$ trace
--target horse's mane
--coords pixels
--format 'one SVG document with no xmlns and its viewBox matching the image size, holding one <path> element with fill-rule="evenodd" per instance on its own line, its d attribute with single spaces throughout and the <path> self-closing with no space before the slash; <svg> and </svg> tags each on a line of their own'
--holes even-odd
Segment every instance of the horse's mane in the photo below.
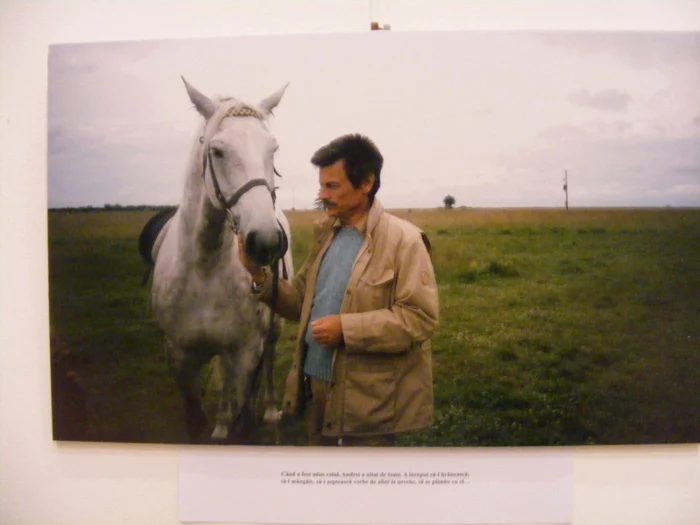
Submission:
<svg viewBox="0 0 700 525">
<path fill-rule="evenodd" d="M 246 110 L 246 109 L 258 114 L 261 118 L 262 121 L 265 121 L 265 112 L 259 107 L 257 105 L 246 102 L 239 100 L 234 97 L 222 95 L 215 95 L 211 98 L 215 101 L 220 108 L 222 104 L 232 101 L 235 102 L 229 106 L 229 110 Z"/>
</svg>

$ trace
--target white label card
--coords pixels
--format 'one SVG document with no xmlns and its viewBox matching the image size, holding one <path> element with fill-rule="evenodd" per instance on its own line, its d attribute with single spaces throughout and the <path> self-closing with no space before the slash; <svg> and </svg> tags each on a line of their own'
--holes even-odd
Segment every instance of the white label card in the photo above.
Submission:
<svg viewBox="0 0 700 525">
<path fill-rule="evenodd" d="M 179 480 L 180 520 L 184 522 L 219 522 L 287 524 L 460 524 L 571 523 L 573 516 L 573 456 L 570 451 L 551 449 L 472 450 L 358 449 L 354 450 L 237 448 L 233 449 L 203 448 L 181 453 Z"/>
</svg>

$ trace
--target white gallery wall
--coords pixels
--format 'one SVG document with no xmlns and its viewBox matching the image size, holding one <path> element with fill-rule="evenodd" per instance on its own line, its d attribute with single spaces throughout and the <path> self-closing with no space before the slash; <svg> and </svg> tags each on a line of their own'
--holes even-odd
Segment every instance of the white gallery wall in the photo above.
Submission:
<svg viewBox="0 0 700 525">
<path fill-rule="evenodd" d="M 231 1 L 218 0 L 125 2 L 96 0 L 73 1 L 24 1 L 0 0 L 0 524 L 178 524 L 178 446 L 53 443 L 51 432 L 48 332 L 46 130 L 48 45 L 54 43 L 227 36 L 245 34 L 369 31 L 370 20 L 391 24 L 392 31 L 476 29 L 537 29 L 700 30 L 700 1 L 614 1 L 408 1 L 295 0 Z M 684 446 L 626 447 L 595 447 L 575 450 L 574 524 L 700 524 L 700 449 L 697 444 Z M 464 454 L 468 451 L 443 451 L 447 454 Z"/>
</svg>

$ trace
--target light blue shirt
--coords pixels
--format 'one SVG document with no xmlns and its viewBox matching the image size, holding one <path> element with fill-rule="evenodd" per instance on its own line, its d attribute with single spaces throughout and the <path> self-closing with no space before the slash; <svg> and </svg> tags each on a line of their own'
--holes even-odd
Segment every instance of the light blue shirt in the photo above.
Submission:
<svg viewBox="0 0 700 525">
<path fill-rule="evenodd" d="M 306 374 L 319 379 L 330 381 L 332 373 L 332 367 L 333 349 L 326 349 L 313 338 L 311 330 L 311 323 L 315 320 L 330 315 L 338 315 L 340 310 L 354 262 L 364 239 L 361 233 L 356 228 L 344 227 L 338 231 L 325 254 L 320 266 L 317 280 L 316 289 L 305 338 L 308 348 L 304 369 Z"/>
</svg>

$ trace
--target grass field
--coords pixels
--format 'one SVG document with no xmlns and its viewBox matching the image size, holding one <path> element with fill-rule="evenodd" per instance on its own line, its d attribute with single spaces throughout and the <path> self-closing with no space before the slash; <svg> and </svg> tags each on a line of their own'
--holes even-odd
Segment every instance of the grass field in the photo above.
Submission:
<svg viewBox="0 0 700 525">
<path fill-rule="evenodd" d="M 528 210 L 441 209 L 396 211 L 426 230 L 432 241 L 441 302 L 441 322 L 433 343 L 436 408 L 435 427 L 402 440 L 404 445 L 451 446 L 503 446 L 670 443 L 700 442 L 700 210 L 664 209 L 642 210 Z M 49 212 L 50 310 L 54 370 L 69 370 L 77 376 L 87 399 L 86 412 L 65 409 L 75 397 L 55 378 L 54 399 L 68 400 L 57 407 L 55 426 L 58 439 L 168 443 L 185 442 L 180 400 L 167 371 L 161 339 L 150 317 L 147 287 L 140 285 L 145 269 L 135 245 L 142 226 L 154 212 L 62 212 Z M 295 266 L 299 267 L 311 243 L 311 223 L 317 212 L 290 212 Z M 289 367 L 296 325 L 288 322 L 278 353 L 277 377 L 279 392 Z M 303 433 L 292 427 L 283 435 L 283 444 L 304 444 Z"/>
</svg>

